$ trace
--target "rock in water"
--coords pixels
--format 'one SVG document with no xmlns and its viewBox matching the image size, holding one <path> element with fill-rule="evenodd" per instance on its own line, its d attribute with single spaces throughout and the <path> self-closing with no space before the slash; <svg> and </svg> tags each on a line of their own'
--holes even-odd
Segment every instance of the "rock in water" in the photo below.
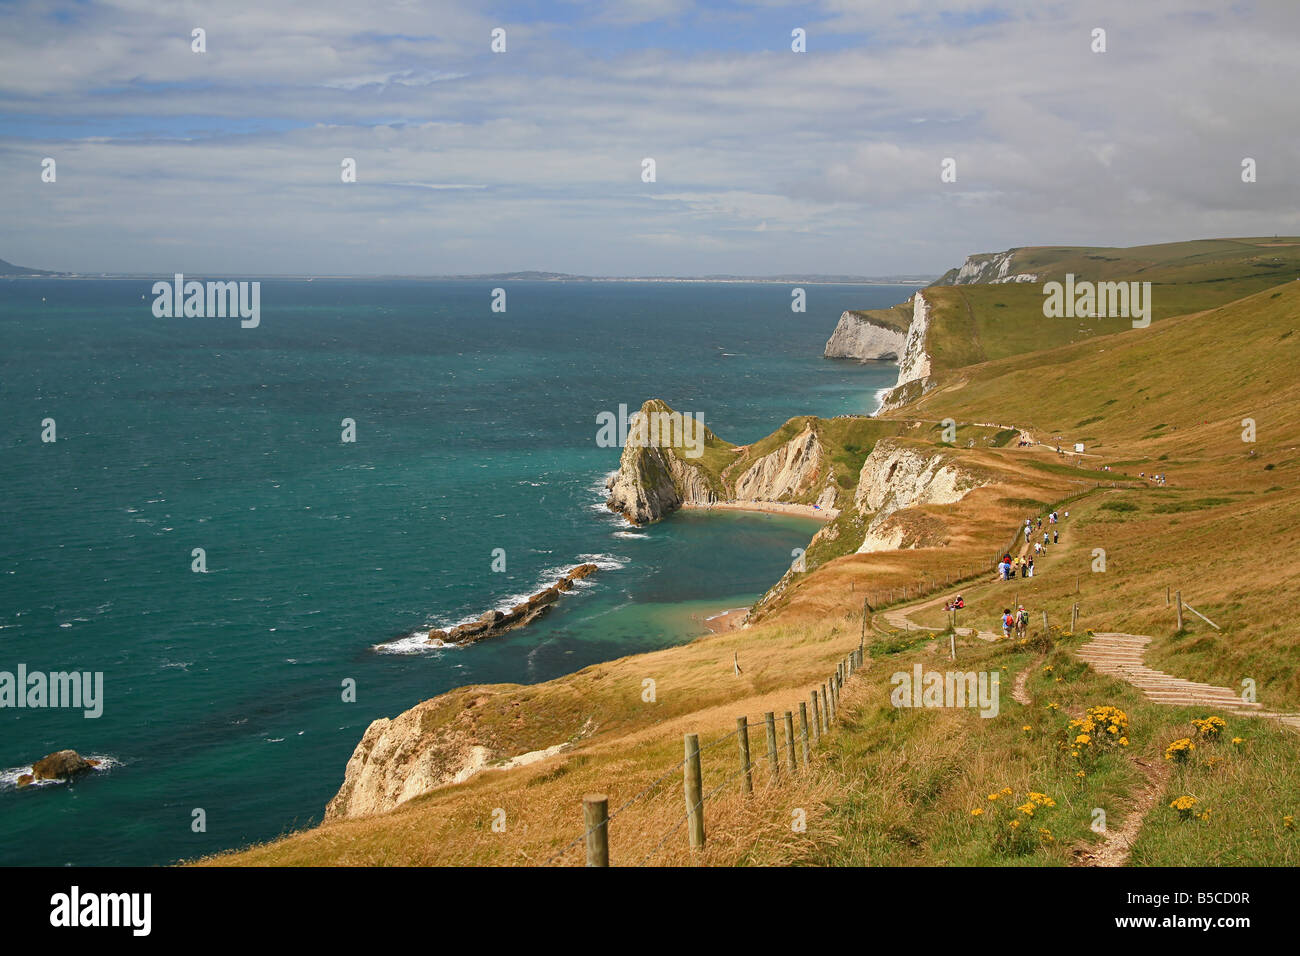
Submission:
<svg viewBox="0 0 1300 956">
<path fill-rule="evenodd" d="M 468 644 L 503 633 L 508 630 L 529 624 L 547 611 L 558 599 L 561 593 L 573 589 L 573 582 L 585 578 L 599 569 L 595 563 L 584 563 L 573 568 L 553 585 L 540 591 L 505 612 L 494 610 L 485 612 L 476 620 L 445 630 L 431 629 L 425 643 Z"/>
<path fill-rule="evenodd" d="M 50 779 L 67 780 L 91 770 L 97 765 L 97 761 L 86 760 L 73 750 L 61 750 L 47 756 L 33 765 L 33 776 L 35 780 Z"/>
</svg>

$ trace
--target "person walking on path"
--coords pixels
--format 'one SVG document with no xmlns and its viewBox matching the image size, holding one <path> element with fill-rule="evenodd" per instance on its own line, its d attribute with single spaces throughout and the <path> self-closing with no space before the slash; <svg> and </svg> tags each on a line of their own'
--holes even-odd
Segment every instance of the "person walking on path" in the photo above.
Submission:
<svg viewBox="0 0 1300 956">
<path fill-rule="evenodd" d="M 1055 529 L 1053 530 L 1052 543 L 1054 544 L 1059 543 L 1059 530 Z"/>
</svg>

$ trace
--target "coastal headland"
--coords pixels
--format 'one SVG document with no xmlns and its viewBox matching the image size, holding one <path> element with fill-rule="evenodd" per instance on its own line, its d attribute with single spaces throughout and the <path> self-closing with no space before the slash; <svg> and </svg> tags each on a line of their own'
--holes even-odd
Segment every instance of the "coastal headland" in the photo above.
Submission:
<svg viewBox="0 0 1300 956">
<path fill-rule="evenodd" d="M 1147 865 L 1291 865 L 1290 820 L 1300 797 L 1296 734 L 1266 719 L 1229 713 L 1222 741 L 1199 740 L 1193 760 L 1166 761 L 1167 747 L 1195 736 L 1207 709 L 1160 702 L 1078 656 L 1093 631 L 1146 636 L 1145 664 L 1173 677 L 1234 688 L 1248 674 L 1266 711 L 1300 708 L 1300 680 L 1291 639 L 1279 632 L 1300 575 L 1300 377 L 1300 239 L 1213 239 L 1131 249 L 1029 247 L 976 257 L 910 299 L 898 383 L 876 418 L 798 416 L 744 447 L 706 432 L 703 455 L 690 461 L 670 448 L 625 447 L 608 486 L 610 507 L 641 525 L 679 509 L 755 503 L 817 508 L 828 516 L 802 557 L 748 612 L 746 625 L 663 650 L 612 660 L 542 684 L 465 686 L 371 725 L 349 764 L 325 824 L 206 862 L 223 865 L 413 864 L 580 864 L 583 795 L 603 792 L 621 811 L 609 834 L 618 864 L 1072 865 L 1107 840 L 1077 808 L 1104 807 L 1140 822 L 1122 858 Z M 866 661 L 840 703 L 844 719 L 803 772 L 743 794 L 724 789 L 709 805 L 709 846 L 695 853 L 670 830 L 682 813 L 679 770 L 684 733 L 712 745 L 735 731 L 737 716 L 794 710 L 845 654 L 862 647 Z M 891 707 L 889 674 L 947 664 L 952 654 L 965 670 L 1002 673 L 1008 697 L 992 720 L 964 708 Z M 1044 319 L 1042 284 L 1068 272 L 1098 280 L 1152 280 L 1150 327 L 1110 318 Z M 1124 711 L 1127 748 L 1087 767 L 1060 755 L 1070 716 L 1104 704 Z M 1041 809 L 1031 843 L 1012 857 L 985 810 L 1002 790 L 1054 795 L 1055 815 Z M 1026 518 L 1069 512 L 1029 580 L 993 581 L 992 564 L 1020 535 Z M 1008 605 L 1025 604 L 1033 615 L 1033 645 L 986 638 Z M 708 750 L 705 785 L 720 787 L 734 770 L 735 743 Z M 1166 805 L 1187 794 L 1214 813 L 1190 825 Z M 949 634 L 945 598 L 963 594 L 962 627 Z M 1175 619 L 1174 593 L 1211 621 Z M 791 832 L 791 808 L 803 810 L 804 828 Z M 641 412 L 671 411 L 653 398 Z M 489 827 L 495 807 L 509 824 Z"/>
</svg>

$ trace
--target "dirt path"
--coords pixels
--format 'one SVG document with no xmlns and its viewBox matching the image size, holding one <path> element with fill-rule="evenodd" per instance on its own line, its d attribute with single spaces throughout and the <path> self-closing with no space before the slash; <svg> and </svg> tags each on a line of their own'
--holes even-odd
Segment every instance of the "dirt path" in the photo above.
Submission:
<svg viewBox="0 0 1300 956">
<path fill-rule="evenodd" d="M 1015 677 L 1012 690 L 1012 698 L 1024 706 L 1032 705 L 1032 699 L 1027 690 L 1027 683 L 1029 675 L 1038 662 L 1034 662 L 1022 669 Z"/>
<path fill-rule="evenodd" d="M 1169 765 L 1162 763 L 1153 763 L 1137 757 L 1134 762 L 1145 778 L 1124 817 L 1124 823 L 1117 829 L 1107 827 L 1103 833 L 1103 841 L 1100 845 L 1080 844 L 1073 849 L 1074 860 L 1071 865 L 1082 867 L 1119 867 L 1127 864 L 1134 843 L 1147 814 L 1152 810 L 1164 792 L 1170 772 Z"/>
<path fill-rule="evenodd" d="M 927 601 L 899 608 L 892 608 L 880 614 L 889 626 L 905 631 L 918 630 L 941 632 L 946 628 L 916 624 L 910 620 L 910 614 L 943 604 L 950 600 L 945 594 Z M 994 632 L 971 627 L 958 626 L 955 630 L 957 635 L 963 637 L 974 637 L 987 642 L 993 642 L 999 639 Z"/>
</svg>

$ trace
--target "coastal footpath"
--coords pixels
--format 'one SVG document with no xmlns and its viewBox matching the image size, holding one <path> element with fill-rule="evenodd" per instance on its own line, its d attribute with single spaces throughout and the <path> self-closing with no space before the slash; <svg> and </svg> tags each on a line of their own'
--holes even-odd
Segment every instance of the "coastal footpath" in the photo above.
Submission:
<svg viewBox="0 0 1300 956">
<path fill-rule="evenodd" d="M 1268 265 L 1300 244 L 1269 239 L 1188 243 L 1115 263 L 1109 250 L 1065 250 L 1052 266 L 1042 250 L 1019 251 L 1007 274 L 1083 264 L 1167 281 L 1151 328 L 1136 331 L 1128 321 L 1041 323 L 1041 291 L 1022 281 L 924 289 L 929 389 L 896 417 L 795 418 L 749 447 L 714 439 L 696 460 L 651 460 L 625 448 L 620 460 L 623 501 L 732 500 L 738 479 L 773 454 L 768 481 L 792 463 L 799 478 L 783 496 L 803 503 L 834 486 L 838 513 L 808 547 L 808 571 L 789 573 L 765 616 L 741 628 L 662 650 L 603 662 L 542 684 L 461 687 L 370 726 L 324 825 L 214 863 L 580 864 L 583 795 L 604 792 L 619 809 L 612 851 L 622 863 L 986 864 L 1010 860 L 970 811 L 1003 785 L 1069 794 L 1078 806 L 1129 805 L 1147 765 L 1165 766 L 1165 747 L 1190 733 L 1186 713 L 1164 714 L 1071 657 L 1090 629 L 1154 635 L 1146 660 L 1169 675 L 1230 686 L 1245 672 L 1257 679 L 1269 707 L 1294 707 L 1300 693 L 1288 640 L 1275 629 L 1294 591 L 1297 517 L 1297 360 L 1300 285 Z M 681 789 L 670 786 L 686 732 L 711 743 L 735 731 L 737 717 L 787 709 L 825 679 L 826 666 L 871 638 L 862 681 L 844 703 L 853 725 L 829 735 L 832 760 L 810 775 L 783 775 L 778 801 L 761 803 L 762 791 L 709 803 L 709 848 L 692 852 L 670 829 L 681 814 Z M 1232 723 L 1213 759 L 1177 767 L 1180 793 L 1194 793 L 1231 825 L 1207 837 L 1167 808 L 1156 807 L 1145 820 L 1133 860 L 1147 864 L 1292 863 L 1289 820 L 1300 785 L 1292 742 L 1260 724 Z M 900 710 L 889 703 L 888 673 L 947 660 L 951 648 L 967 668 L 1004 672 L 1020 693 L 991 721 L 956 708 Z M 1015 592 L 1035 612 L 1051 613 L 1049 651 L 963 637 L 942 645 L 929 630 L 889 633 L 863 606 L 919 594 L 917 625 L 942 630 L 950 582 L 961 582 L 967 623 L 992 623 Z M 1132 717 L 1134 760 L 1124 775 L 1080 774 L 1053 758 L 1064 710 L 1117 701 Z M 1063 503 L 1069 520 L 1032 580 L 1008 586 L 982 574 L 1029 515 Z M 1062 818 L 1031 861 L 1069 865 L 1077 840 L 1096 840 L 1086 823 Z M 1171 585 L 1225 630 L 1175 618 L 1166 596 Z M 1029 432 L 1068 446 L 1076 438 L 1099 457 L 1085 461 L 1016 440 Z M 704 751 L 711 780 L 733 772 L 734 745 Z M 1270 426 L 1256 445 L 1241 439 L 1242 407 Z M 809 807 L 807 833 L 790 835 L 791 806 Z M 1168 468 L 1170 485 L 1150 488 L 1135 475 Z M 1206 248 L 1234 255 L 1206 279 Z M 1270 540 L 1279 560 L 1257 568 L 1260 540 Z M 1096 546 L 1112 557 L 1109 574 L 1096 573 Z M 1232 350 L 1222 348 L 1222 329 L 1239 330 Z M 499 832 L 488 824 L 497 807 L 509 823 Z M 804 473 L 815 443 L 819 468 Z M 1064 632 L 1077 605 L 1080 627 Z"/>
</svg>

